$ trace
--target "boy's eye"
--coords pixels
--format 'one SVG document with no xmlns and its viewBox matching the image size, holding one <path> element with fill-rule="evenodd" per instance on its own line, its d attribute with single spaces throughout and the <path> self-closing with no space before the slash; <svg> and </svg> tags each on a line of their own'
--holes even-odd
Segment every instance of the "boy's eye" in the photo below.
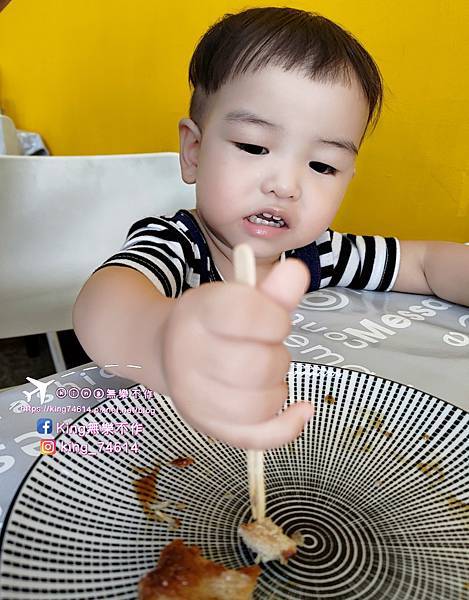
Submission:
<svg viewBox="0 0 469 600">
<path fill-rule="evenodd" d="M 264 147 L 256 145 L 243 143 L 236 143 L 235 141 L 235 146 L 239 148 L 239 149 L 251 154 L 258 155 L 267 154 L 268 150 Z"/>
<path fill-rule="evenodd" d="M 324 163 L 312 161 L 308 164 L 312 169 L 321 174 L 331 175 L 335 175 L 337 171 L 335 168 L 328 165 Z"/>
<path fill-rule="evenodd" d="M 264 147 L 252 144 L 234 142 L 235 146 L 244 151 L 250 154 L 257 155 L 263 155 L 268 154 L 268 149 Z M 330 175 L 335 175 L 338 170 L 327 164 L 315 161 L 310 161 L 309 165 L 312 169 L 321 174 Z"/>
</svg>

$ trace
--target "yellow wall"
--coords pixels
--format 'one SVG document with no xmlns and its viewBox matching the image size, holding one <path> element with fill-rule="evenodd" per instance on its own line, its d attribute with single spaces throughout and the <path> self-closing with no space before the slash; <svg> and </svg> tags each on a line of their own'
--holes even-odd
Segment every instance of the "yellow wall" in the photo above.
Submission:
<svg viewBox="0 0 469 600">
<path fill-rule="evenodd" d="M 186 72 L 191 53 L 202 32 L 224 12 L 235 11 L 247 6 L 284 5 L 288 2 L 233 1 L 219 0 L 164 2 L 157 0 L 13 0 L 0 15 L 0 103 L 19 128 L 40 132 L 54 154 L 97 154 L 177 150 L 177 120 L 187 112 L 189 95 Z M 467 75 L 469 4 L 466 0 L 393 0 L 319 0 L 293 2 L 289 5 L 320 12 L 355 33 L 377 60 L 387 83 L 386 107 L 377 131 L 365 142 L 358 161 L 357 174 L 334 226 L 341 231 L 393 234 L 406 238 L 432 238 L 469 242 L 469 79 Z"/>
</svg>

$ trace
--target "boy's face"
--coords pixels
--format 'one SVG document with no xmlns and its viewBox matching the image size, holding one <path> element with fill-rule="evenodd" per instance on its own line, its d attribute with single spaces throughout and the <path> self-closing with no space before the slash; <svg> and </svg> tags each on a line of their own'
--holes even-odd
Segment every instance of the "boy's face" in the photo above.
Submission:
<svg viewBox="0 0 469 600">
<path fill-rule="evenodd" d="M 282 251 L 304 246 L 317 238 L 332 222 L 354 172 L 355 158 L 365 129 L 368 116 L 368 104 L 358 83 L 353 80 L 349 87 L 340 83 L 322 83 L 310 80 L 297 72 L 287 72 L 277 67 L 267 67 L 257 72 L 245 74 L 229 82 L 208 98 L 201 132 L 192 120 L 184 119 L 180 124 L 182 173 L 185 182 L 196 183 L 197 214 L 207 236 L 215 261 L 220 254 L 231 260 L 231 252 L 236 243 L 247 242 L 252 246 L 259 264 L 270 264 L 277 260 Z"/>
</svg>

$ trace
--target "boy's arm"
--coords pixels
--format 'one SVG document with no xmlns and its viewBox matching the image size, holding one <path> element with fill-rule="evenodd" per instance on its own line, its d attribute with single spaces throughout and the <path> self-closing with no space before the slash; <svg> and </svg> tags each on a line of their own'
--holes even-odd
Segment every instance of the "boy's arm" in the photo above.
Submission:
<svg viewBox="0 0 469 600">
<path fill-rule="evenodd" d="M 81 291 L 74 307 L 73 315 L 74 329 L 83 347 L 92 360 L 101 365 L 116 364 L 119 366 L 108 368 L 109 371 L 132 380 L 142 383 L 149 388 L 162 393 L 168 393 L 162 366 L 161 346 L 155 336 L 155 332 L 163 328 L 166 319 L 175 301 L 161 295 L 153 285 L 145 276 L 133 269 L 116 266 L 109 266 L 96 272 L 90 277 Z M 139 370 L 127 366 L 128 364 L 142 366 Z"/>
<path fill-rule="evenodd" d="M 422 294 L 433 294 L 450 301 L 469 306 L 469 246 L 459 243 L 424 241 L 400 241 L 401 254 L 400 267 L 396 281 L 393 287 L 393 291 Z"/>
</svg>

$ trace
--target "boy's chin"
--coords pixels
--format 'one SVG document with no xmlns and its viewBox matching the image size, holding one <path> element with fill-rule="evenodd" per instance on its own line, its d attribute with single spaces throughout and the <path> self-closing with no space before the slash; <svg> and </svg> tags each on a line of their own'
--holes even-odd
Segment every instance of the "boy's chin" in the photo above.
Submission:
<svg viewBox="0 0 469 600">
<path fill-rule="evenodd" d="M 289 249 L 280 244 L 267 243 L 267 240 L 260 240 L 262 241 L 254 240 L 244 239 L 238 243 L 244 243 L 250 245 L 254 253 L 256 260 L 258 261 L 275 262 L 280 259 L 282 253 Z M 231 249 L 233 249 L 238 244 L 234 244 Z"/>
</svg>

